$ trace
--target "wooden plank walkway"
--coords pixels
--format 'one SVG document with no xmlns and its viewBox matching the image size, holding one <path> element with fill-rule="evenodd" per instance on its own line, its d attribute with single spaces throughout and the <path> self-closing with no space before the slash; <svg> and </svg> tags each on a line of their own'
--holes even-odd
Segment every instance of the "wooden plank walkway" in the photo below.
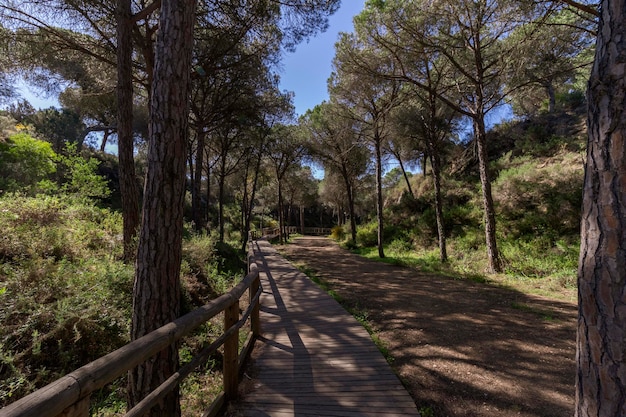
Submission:
<svg viewBox="0 0 626 417">
<path fill-rule="evenodd" d="M 363 327 L 333 299 L 277 253 L 267 241 L 262 240 L 255 242 L 260 255 L 258 260 L 263 288 L 261 318 L 263 337 L 256 343 L 251 378 L 245 383 L 248 387 L 241 400 L 237 415 L 253 417 L 358 416 L 419 416 L 416 406 Z"/>
</svg>

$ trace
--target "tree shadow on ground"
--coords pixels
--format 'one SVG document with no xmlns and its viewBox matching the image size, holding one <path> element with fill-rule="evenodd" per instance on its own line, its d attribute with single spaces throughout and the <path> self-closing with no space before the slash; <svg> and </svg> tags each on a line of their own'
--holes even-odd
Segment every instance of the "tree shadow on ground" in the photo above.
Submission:
<svg viewBox="0 0 626 417">
<path fill-rule="evenodd" d="M 393 366 L 421 410 L 432 410 L 435 416 L 457 417 L 461 416 L 502 417 L 506 416 L 545 417 L 571 416 L 574 402 L 576 304 L 524 294 L 517 291 L 488 284 L 450 278 L 368 260 L 341 249 L 329 239 L 305 237 L 279 249 L 288 259 L 304 264 L 323 280 L 340 296 L 347 307 L 360 311 L 367 319 L 393 358 Z"/>
</svg>

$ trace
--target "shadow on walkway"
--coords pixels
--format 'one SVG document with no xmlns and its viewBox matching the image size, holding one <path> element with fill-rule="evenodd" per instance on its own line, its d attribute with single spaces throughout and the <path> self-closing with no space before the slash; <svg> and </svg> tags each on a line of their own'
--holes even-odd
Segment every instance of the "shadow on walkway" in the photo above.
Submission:
<svg viewBox="0 0 626 417">
<path fill-rule="evenodd" d="M 261 318 L 263 337 L 257 341 L 241 390 L 241 400 L 228 415 L 281 417 L 286 416 L 419 416 L 415 404 L 372 341 L 365 329 L 335 301 L 283 258 L 265 241 L 257 241 L 261 256 L 258 260 L 263 288 Z"/>
</svg>

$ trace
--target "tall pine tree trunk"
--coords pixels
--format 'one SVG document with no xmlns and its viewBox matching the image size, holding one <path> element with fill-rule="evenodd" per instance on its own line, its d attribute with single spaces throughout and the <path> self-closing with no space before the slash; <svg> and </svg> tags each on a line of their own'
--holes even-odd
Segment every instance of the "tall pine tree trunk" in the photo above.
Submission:
<svg viewBox="0 0 626 417">
<path fill-rule="evenodd" d="M 407 172 L 404 166 L 404 164 L 401 158 L 399 156 L 397 159 L 399 163 L 400 168 L 403 175 L 403 177 L 407 186 L 407 189 L 412 198 L 414 195 L 410 182 Z"/>
<path fill-rule="evenodd" d="M 383 207 L 382 184 L 382 152 L 381 148 L 382 146 L 381 142 L 382 140 L 378 134 L 376 134 L 375 143 L 376 167 L 377 208 L 378 236 L 377 238 L 378 242 L 378 252 L 380 259 L 385 257 L 383 245 L 384 241 L 383 225 Z"/>
<path fill-rule="evenodd" d="M 135 340 L 177 318 L 180 312 L 180 284 L 179 280 L 182 251 L 183 209 L 186 173 L 186 156 L 188 113 L 188 97 L 194 22 L 195 0 L 166 1 L 162 3 L 158 38 L 156 45 L 156 58 L 151 100 L 150 141 L 148 156 L 148 169 L 144 193 L 143 217 L 138 249 L 133 294 L 133 306 L 131 339 Z M 134 406 L 175 372 L 178 367 L 178 351 L 175 343 L 129 373 L 129 405 Z M 177 388 L 150 411 L 150 416 L 175 417 L 180 415 L 179 394 Z"/>
<path fill-rule="evenodd" d="M 281 245 L 285 243 L 285 239 L 284 232 L 285 224 L 284 207 L 282 189 L 282 180 L 280 177 L 278 180 L 278 204 L 279 226 L 279 242 Z"/>
<path fill-rule="evenodd" d="M 225 236 L 225 218 L 224 220 L 225 188 L 226 169 L 225 165 L 226 163 L 225 154 L 220 160 L 220 170 L 218 180 L 218 218 L 219 240 L 220 242 L 224 242 Z"/>
<path fill-rule="evenodd" d="M 133 120 L 132 54 L 133 50 L 132 39 L 131 0 L 117 0 L 117 104 L 118 108 L 117 123 L 120 188 L 122 206 L 124 258 L 125 262 L 133 262 L 135 257 L 135 239 L 139 226 L 139 192 L 136 180 L 134 161 Z"/>
<path fill-rule="evenodd" d="M 353 188 L 349 173 L 347 172 L 346 164 L 342 164 L 342 175 L 346 189 L 346 193 L 348 201 L 348 208 L 350 217 L 351 237 L 352 243 L 356 245 L 356 222 L 355 209 Z"/>
<path fill-rule="evenodd" d="M 601 15 L 594 63 L 588 88 L 588 146 L 584 185 L 581 231 L 581 246 L 578 271 L 579 303 L 578 333 L 577 340 L 576 417 L 617 417 L 626 415 L 626 197 L 626 6 L 624 1 L 603 0 L 601 4 Z"/>
<path fill-rule="evenodd" d="M 243 241 L 242 250 L 245 251 L 247 246 L 249 232 L 251 228 L 251 224 L 255 199 L 258 180 L 260 171 L 260 167 L 262 159 L 262 152 L 259 151 L 256 156 L 257 157 L 255 167 L 253 180 L 247 207 L 247 211 L 245 213 L 245 228 L 244 226 L 245 233 L 243 237 Z M 261 212 L 261 220 L 263 215 Z M 261 227 L 262 230 L 262 224 Z"/>
<path fill-rule="evenodd" d="M 488 261 L 488 267 L 490 272 L 502 272 L 501 260 L 497 246 L 496 235 L 496 228 L 495 209 L 491 189 L 491 181 L 489 177 L 486 137 L 486 130 L 484 120 L 484 115 L 480 115 L 474 118 L 473 125 L 478 154 L 479 172 L 481 184 L 484 213 L 484 222 Z"/>
<path fill-rule="evenodd" d="M 195 230 L 199 232 L 206 226 L 204 220 L 205 216 L 202 208 L 201 199 L 202 171 L 203 172 L 206 135 L 204 127 L 200 127 L 197 131 L 197 146 L 195 166 L 193 177 L 192 202 L 192 208 Z"/>
<path fill-rule="evenodd" d="M 443 213 L 443 207 L 441 187 L 441 164 L 439 155 L 432 151 L 431 152 L 431 162 L 433 177 L 433 181 L 435 193 L 435 204 L 436 218 L 439 242 L 440 254 L 440 259 L 443 263 L 447 261 L 447 255 L 445 231 Z"/>
</svg>

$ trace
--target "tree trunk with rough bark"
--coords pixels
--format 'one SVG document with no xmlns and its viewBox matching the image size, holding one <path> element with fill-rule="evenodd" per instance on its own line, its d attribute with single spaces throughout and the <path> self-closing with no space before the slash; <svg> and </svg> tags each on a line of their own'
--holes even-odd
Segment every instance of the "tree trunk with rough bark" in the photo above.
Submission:
<svg viewBox="0 0 626 417">
<path fill-rule="evenodd" d="M 383 227 L 384 227 L 383 220 L 383 207 L 382 184 L 382 155 L 381 142 L 382 140 L 377 133 L 375 140 L 376 169 L 377 207 L 378 236 L 378 252 L 380 259 L 385 257 L 383 245 L 384 234 Z"/>
<path fill-rule="evenodd" d="M 497 245 L 496 234 L 496 228 L 495 209 L 491 189 L 491 181 L 489 177 L 486 137 L 486 131 L 483 115 L 479 115 L 473 120 L 475 138 L 477 147 L 480 178 L 484 211 L 484 222 L 489 272 L 493 273 L 502 271 L 502 265 Z"/>
<path fill-rule="evenodd" d="M 206 142 L 206 132 L 204 131 L 204 127 L 200 127 L 197 131 L 197 149 L 195 157 L 195 168 L 193 176 L 192 203 L 192 208 L 194 223 L 194 228 L 198 233 L 206 227 L 204 220 L 205 216 L 202 208 L 201 199 L 202 174 L 204 163 L 204 150 Z"/>
<path fill-rule="evenodd" d="M 132 39 L 131 0 L 118 0 L 117 5 L 117 101 L 118 109 L 117 124 L 120 189 L 122 206 L 123 228 L 124 261 L 128 263 L 133 262 L 135 258 L 135 239 L 140 223 L 139 192 L 136 178 L 134 162 L 133 115 L 132 54 L 133 50 Z"/>
<path fill-rule="evenodd" d="M 404 164 L 401 158 L 399 156 L 397 159 L 399 163 L 399 166 L 403 175 L 403 177 L 407 186 L 407 189 L 412 198 L 414 195 L 407 172 L 404 166 Z"/>
<path fill-rule="evenodd" d="M 279 227 L 279 242 L 282 246 L 286 242 L 286 238 L 284 233 L 285 227 L 284 205 L 283 201 L 282 186 L 282 176 L 278 181 L 277 188 L 278 186 L 278 205 Z"/>
<path fill-rule="evenodd" d="M 186 151 L 188 127 L 188 96 L 193 38 L 195 0 L 182 0 L 162 3 L 158 40 L 156 44 L 156 58 L 151 99 L 150 141 L 148 155 L 148 170 L 144 193 L 143 217 L 138 249 L 133 297 L 133 307 L 131 339 L 135 340 L 177 318 L 180 312 L 180 284 L 179 279 L 182 254 L 183 211 L 186 174 Z M 175 372 L 178 367 L 177 345 L 175 344 L 129 372 L 129 405 L 134 406 Z M 149 412 L 150 416 L 176 417 L 180 415 L 179 393 L 177 388 Z"/>
<path fill-rule="evenodd" d="M 434 152 L 430 152 L 431 156 L 431 162 L 433 177 L 433 181 L 435 193 L 435 204 L 436 218 L 439 242 L 440 254 L 440 260 L 443 262 L 447 262 L 447 255 L 445 231 L 443 213 L 443 207 L 441 187 L 441 164 L 439 155 Z"/>
<path fill-rule="evenodd" d="M 578 333 L 577 340 L 576 417 L 617 417 L 626 415 L 626 184 L 626 1 L 603 0 L 601 4 L 601 16 L 594 63 L 588 89 L 588 146 L 584 185 L 581 230 L 581 246 L 578 271 L 579 303 Z"/>
<path fill-rule="evenodd" d="M 351 236 L 352 243 L 356 245 L 356 221 L 355 208 L 353 188 L 351 180 L 344 163 L 342 167 L 342 175 L 344 179 L 344 183 L 346 187 L 346 191 L 348 202 L 348 206 L 350 218 Z"/>
<path fill-rule="evenodd" d="M 247 209 L 244 214 L 244 233 L 242 245 L 242 250 L 245 251 L 247 246 L 248 239 L 248 235 L 251 228 L 251 223 L 253 214 L 254 202 L 256 194 L 257 185 L 259 177 L 260 172 L 260 168 L 262 160 L 262 152 L 258 151 L 256 158 L 256 162 L 254 170 L 254 175 L 248 201 Z M 246 188 L 247 190 L 247 183 Z M 262 219 L 262 213 L 261 216 Z"/>
<path fill-rule="evenodd" d="M 220 242 L 224 242 L 225 236 L 225 221 L 224 216 L 225 192 L 226 166 L 225 168 L 226 161 L 225 154 L 220 160 L 220 168 L 218 182 L 218 218 L 219 240 Z"/>
</svg>

